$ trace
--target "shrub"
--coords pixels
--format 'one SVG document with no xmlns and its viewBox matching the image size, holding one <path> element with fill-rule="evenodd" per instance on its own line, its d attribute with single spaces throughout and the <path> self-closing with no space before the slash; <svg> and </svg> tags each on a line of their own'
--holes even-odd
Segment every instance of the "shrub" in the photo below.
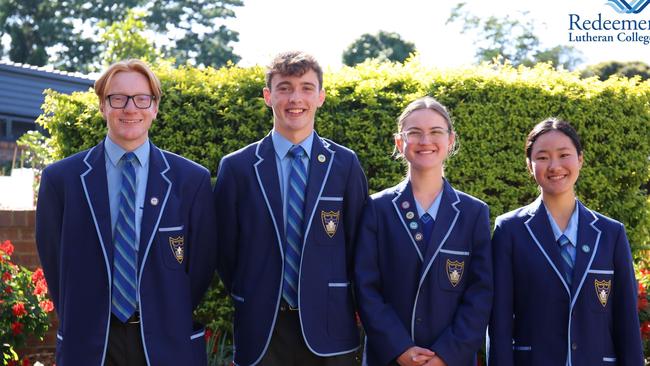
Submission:
<svg viewBox="0 0 650 366">
<path fill-rule="evenodd" d="M 0 348 L 3 358 L 3 364 L 17 364 L 18 357 L 14 350 L 23 346 L 28 335 L 32 335 L 42 339 L 49 326 L 49 321 L 47 313 L 53 311 L 53 303 L 46 297 L 47 291 L 47 285 L 41 268 L 33 272 L 10 261 L 14 248 L 9 240 L 0 243 L 0 276 L 2 276 L 2 286 L 0 290 Z"/>
</svg>

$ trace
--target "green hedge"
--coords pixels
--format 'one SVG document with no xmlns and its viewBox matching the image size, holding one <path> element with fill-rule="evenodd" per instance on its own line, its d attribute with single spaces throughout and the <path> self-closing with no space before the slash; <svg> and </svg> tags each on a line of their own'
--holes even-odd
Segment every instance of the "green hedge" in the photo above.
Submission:
<svg viewBox="0 0 650 366">
<path fill-rule="evenodd" d="M 433 95 L 450 108 L 459 135 L 460 152 L 447 163 L 446 175 L 454 186 L 484 200 L 490 205 L 492 217 L 532 201 L 538 194 L 536 185 L 526 169 L 523 148 L 525 137 L 534 124 L 551 115 L 568 120 L 576 127 L 584 142 L 585 162 L 577 188 L 579 197 L 590 207 L 625 223 L 635 251 L 650 244 L 644 223 L 648 222 L 647 188 L 650 181 L 650 82 L 625 79 L 611 79 L 603 83 L 595 79 L 580 79 L 576 73 L 558 72 L 545 65 L 530 68 L 488 65 L 466 69 L 441 70 L 423 66 L 416 62 L 402 64 L 368 63 L 325 74 L 326 102 L 317 115 L 316 127 L 319 133 L 356 150 L 368 177 L 370 188 L 373 192 L 394 184 L 403 178 L 405 169 L 402 163 L 392 158 L 395 120 L 404 106 L 414 99 L 426 94 Z M 162 81 L 164 93 L 158 117 L 151 130 L 151 138 L 158 146 L 183 155 L 209 168 L 213 175 L 222 156 L 263 137 L 272 127 L 272 113 L 264 103 L 261 92 L 264 85 L 263 69 L 259 67 L 245 68 L 231 67 L 219 69 L 174 68 L 161 64 L 156 70 Z M 98 110 L 96 97 L 91 92 L 68 95 L 49 92 L 39 121 L 51 134 L 56 157 L 61 158 L 94 145 L 105 136 L 105 124 Z"/>
</svg>

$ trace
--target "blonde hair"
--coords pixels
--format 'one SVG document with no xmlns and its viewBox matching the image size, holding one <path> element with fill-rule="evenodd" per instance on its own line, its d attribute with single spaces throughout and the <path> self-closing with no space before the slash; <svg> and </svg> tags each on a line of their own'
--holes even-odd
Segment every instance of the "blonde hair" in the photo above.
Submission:
<svg viewBox="0 0 650 366">
<path fill-rule="evenodd" d="M 162 93 L 160 81 L 146 63 L 138 59 L 130 59 L 112 64 L 96 81 L 94 85 L 94 90 L 98 97 L 101 105 L 103 104 L 107 96 L 106 94 L 109 88 L 111 81 L 115 74 L 122 72 L 138 72 L 147 78 L 151 90 L 154 96 L 155 101 L 159 103 Z"/>
</svg>

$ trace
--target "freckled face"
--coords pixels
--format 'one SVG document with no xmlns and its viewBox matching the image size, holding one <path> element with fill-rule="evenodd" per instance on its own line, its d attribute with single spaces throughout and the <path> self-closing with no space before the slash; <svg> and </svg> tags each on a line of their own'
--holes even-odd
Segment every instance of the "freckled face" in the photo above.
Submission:
<svg viewBox="0 0 650 366">
<path fill-rule="evenodd" d="M 158 101 L 154 100 L 149 108 L 143 109 L 137 108 L 131 98 L 124 108 L 115 108 L 111 107 L 107 99 L 100 101 L 100 110 L 102 114 L 107 122 L 108 134 L 111 140 L 126 150 L 131 151 L 143 144 L 148 137 L 148 131 L 153 121 L 156 117 L 158 109 Z M 141 94 L 153 95 L 152 91 L 149 85 L 148 79 L 142 73 L 131 71 L 117 72 L 112 78 L 109 86 L 106 95 L 119 94 L 131 96 Z"/>
<path fill-rule="evenodd" d="M 537 183 L 541 188 L 543 196 L 559 196 L 565 194 L 574 195 L 574 186 L 579 176 L 579 173 L 583 163 L 583 155 L 578 153 L 576 148 L 571 139 L 566 135 L 559 131 L 550 131 L 538 137 L 532 147 L 531 154 L 531 158 L 527 160 L 528 169 L 533 175 Z"/>
</svg>

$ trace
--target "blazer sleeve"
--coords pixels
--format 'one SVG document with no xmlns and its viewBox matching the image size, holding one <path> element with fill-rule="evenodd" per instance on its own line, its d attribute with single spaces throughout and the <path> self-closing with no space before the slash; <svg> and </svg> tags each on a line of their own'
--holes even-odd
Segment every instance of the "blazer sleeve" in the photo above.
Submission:
<svg viewBox="0 0 650 366">
<path fill-rule="evenodd" d="M 366 206 L 361 224 L 355 260 L 355 287 L 361 320 L 367 336 L 368 346 L 373 354 L 377 354 L 380 364 L 387 365 L 409 348 L 415 345 L 410 336 L 409 332 L 405 327 L 391 305 L 385 302 L 382 293 L 382 280 L 379 266 L 378 239 L 378 227 L 376 213 L 374 207 L 374 203 L 371 199 Z"/>
<path fill-rule="evenodd" d="M 36 214 L 36 218 L 35 239 L 40 260 L 48 286 L 49 295 L 58 311 L 59 307 L 60 255 L 62 226 L 63 222 L 63 200 L 59 195 L 49 174 L 49 170 L 45 169 L 42 174 L 38 198 Z"/>
<path fill-rule="evenodd" d="M 493 296 L 493 277 L 492 258 L 490 234 L 489 210 L 486 204 L 482 204 L 477 214 L 475 223 L 473 228 L 471 260 L 468 275 L 468 283 L 452 323 L 432 345 L 431 350 L 435 352 L 449 365 L 460 365 L 470 363 L 481 346 L 485 338 L 485 333 L 489 320 Z"/>
<path fill-rule="evenodd" d="M 368 198 L 368 190 L 366 178 L 357 156 L 353 155 L 350 171 L 345 189 L 344 198 L 344 217 L 343 217 L 346 236 L 346 254 L 348 273 L 353 274 L 353 261 L 355 253 L 355 245 L 357 237 L 359 224 L 363 211 L 364 206 Z"/>
<path fill-rule="evenodd" d="M 215 218 L 214 225 L 217 231 L 217 271 L 229 295 L 232 291 L 234 271 L 237 262 L 238 220 L 236 201 L 238 194 L 236 180 L 229 166 L 229 159 L 222 159 L 218 169 L 216 182 L 213 193 L 213 203 L 215 210 Z"/>
<path fill-rule="evenodd" d="M 615 295 L 613 306 L 613 337 L 618 365 L 631 366 L 644 365 L 643 352 L 637 308 L 638 286 L 635 278 L 632 257 L 629 243 L 623 225 L 620 223 L 614 255 L 614 266 L 615 270 L 613 287 L 612 291 Z"/>
<path fill-rule="evenodd" d="M 493 236 L 492 242 L 494 273 L 494 298 L 492 312 L 488 330 L 488 344 L 487 349 L 489 365 L 510 366 L 514 364 L 513 352 L 512 348 L 513 342 L 513 302 L 513 279 L 512 256 L 512 240 L 510 236 L 503 227 L 502 223 L 497 220 Z"/>
<path fill-rule="evenodd" d="M 216 265 L 217 255 L 217 247 L 214 206 L 210 200 L 211 195 L 210 176 L 208 171 L 205 171 L 201 179 L 190 208 L 190 226 L 188 232 L 191 246 L 190 249 L 189 265 L 188 271 L 191 283 L 192 304 L 194 308 L 198 305 L 213 279 Z"/>
</svg>

